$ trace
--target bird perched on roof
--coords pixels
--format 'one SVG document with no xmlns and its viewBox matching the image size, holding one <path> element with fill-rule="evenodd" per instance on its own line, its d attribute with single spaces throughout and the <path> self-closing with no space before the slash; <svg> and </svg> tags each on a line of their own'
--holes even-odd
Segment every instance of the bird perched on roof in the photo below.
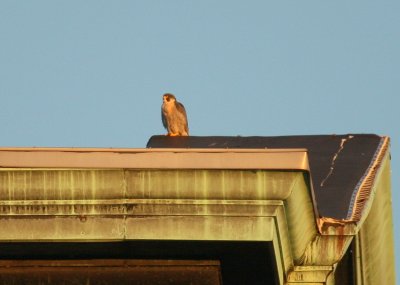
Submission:
<svg viewBox="0 0 400 285">
<path fill-rule="evenodd" d="M 167 136 L 188 136 L 189 134 L 187 117 L 186 112 L 184 107 L 181 103 L 176 100 L 175 96 L 169 93 L 163 94 L 163 102 L 161 110 L 162 121 L 164 126 L 168 132 Z"/>
</svg>

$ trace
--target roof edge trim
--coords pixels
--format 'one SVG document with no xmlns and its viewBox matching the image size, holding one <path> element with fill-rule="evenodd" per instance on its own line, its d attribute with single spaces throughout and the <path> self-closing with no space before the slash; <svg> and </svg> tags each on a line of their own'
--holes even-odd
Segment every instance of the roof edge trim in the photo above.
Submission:
<svg viewBox="0 0 400 285">
<path fill-rule="evenodd" d="M 56 168 L 54 169 L 65 168 L 128 169 L 251 169 L 309 171 L 308 155 L 306 149 L 170 149 L 166 148 L 162 149 L 86 149 L 56 148 L 52 149 L 46 148 L 0 148 L 0 168 Z"/>
<path fill-rule="evenodd" d="M 350 205 L 346 219 L 349 220 L 358 222 L 361 218 L 366 204 L 369 200 L 372 189 L 378 173 L 389 148 L 390 142 L 390 137 L 382 137 L 379 145 L 374 155 L 372 160 L 365 173 L 361 178 L 353 192 L 351 200 Z"/>
<path fill-rule="evenodd" d="M 307 151 L 307 148 L 266 148 L 262 149 L 258 148 L 257 149 L 251 148 L 183 148 L 107 148 L 85 147 L 0 147 L 0 152 L 59 152 L 86 153 L 90 152 L 109 153 L 160 153 L 168 152 L 191 153 L 251 153 L 257 153 L 261 152 L 263 153 L 274 152 L 272 153 L 281 152 L 292 152 Z"/>
</svg>

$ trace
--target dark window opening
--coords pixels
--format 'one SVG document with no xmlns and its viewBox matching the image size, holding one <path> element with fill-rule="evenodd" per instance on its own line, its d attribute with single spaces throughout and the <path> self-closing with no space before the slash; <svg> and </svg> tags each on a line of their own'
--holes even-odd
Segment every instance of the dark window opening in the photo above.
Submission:
<svg viewBox="0 0 400 285">
<path fill-rule="evenodd" d="M 352 242 L 353 243 L 351 243 L 342 259 L 339 262 L 335 271 L 335 280 L 336 284 L 347 285 L 354 285 L 356 280 L 355 281 L 354 266 L 355 258 L 354 260 L 355 252 L 355 245 L 354 238 Z"/>
<path fill-rule="evenodd" d="M 71 276 L 82 277 L 82 280 L 72 283 L 58 283 L 62 284 L 112 284 L 116 277 L 126 275 L 129 268 L 141 263 L 143 264 L 141 274 L 143 282 L 132 283 L 132 279 L 126 278 L 126 284 L 218 284 L 231 285 L 242 284 L 253 285 L 278 284 L 277 272 L 273 250 L 271 243 L 265 242 L 173 241 L 128 241 L 130 242 L 72 243 L 0 243 L 0 263 L 5 269 L 8 261 L 9 265 L 30 261 L 32 266 L 31 270 L 37 270 L 40 279 L 40 264 L 44 266 L 43 260 L 58 265 L 50 269 L 55 272 L 68 262 L 75 261 L 75 268 L 69 268 Z M 161 283 L 146 283 L 146 276 L 152 270 L 160 277 Z M 0 284 L 10 284 L 9 279 L 7 283 L 0 277 Z M 185 276 L 194 282 L 182 281 Z M 148 265 L 158 266 L 158 271 Z M 96 280 L 102 273 L 101 282 Z M 119 284 L 124 284 L 125 280 L 121 279 Z M 196 280 L 203 280 L 203 283 L 196 283 Z M 206 283 L 206 279 L 211 281 L 215 283 Z M 30 284 L 46 284 L 48 283 L 28 283 Z M 93 274 L 87 277 L 90 270 Z M 222 282 L 218 283 L 221 276 Z M 102 270 L 98 270 L 103 264 Z M 79 266 L 80 261 L 83 266 Z"/>
</svg>

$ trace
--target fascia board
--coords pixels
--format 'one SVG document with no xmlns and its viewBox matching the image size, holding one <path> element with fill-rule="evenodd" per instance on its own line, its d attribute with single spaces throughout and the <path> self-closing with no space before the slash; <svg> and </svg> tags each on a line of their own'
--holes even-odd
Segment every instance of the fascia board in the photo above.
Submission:
<svg viewBox="0 0 400 285">
<path fill-rule="evenodd" d="M 0 168 L 113 168 L 136 169 L 269 169 L 292 170 L 303 170 L 308 171 L 309 167 L 306 149 L 267 149 L 263 150 L 247 149 L 108 149 L 86 148 L 0 148 Z"/>
</svg>

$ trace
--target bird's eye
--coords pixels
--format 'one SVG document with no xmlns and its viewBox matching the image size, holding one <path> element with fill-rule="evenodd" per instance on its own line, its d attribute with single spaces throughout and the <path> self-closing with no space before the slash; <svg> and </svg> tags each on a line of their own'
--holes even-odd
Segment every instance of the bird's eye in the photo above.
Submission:
<svg viewBox="0 0 400 285">
<path fill-rule="evenodd" d="M 166 99 L 168 103 L 170 100 L 170 98 L 168 97 Z"/>
</svg>

